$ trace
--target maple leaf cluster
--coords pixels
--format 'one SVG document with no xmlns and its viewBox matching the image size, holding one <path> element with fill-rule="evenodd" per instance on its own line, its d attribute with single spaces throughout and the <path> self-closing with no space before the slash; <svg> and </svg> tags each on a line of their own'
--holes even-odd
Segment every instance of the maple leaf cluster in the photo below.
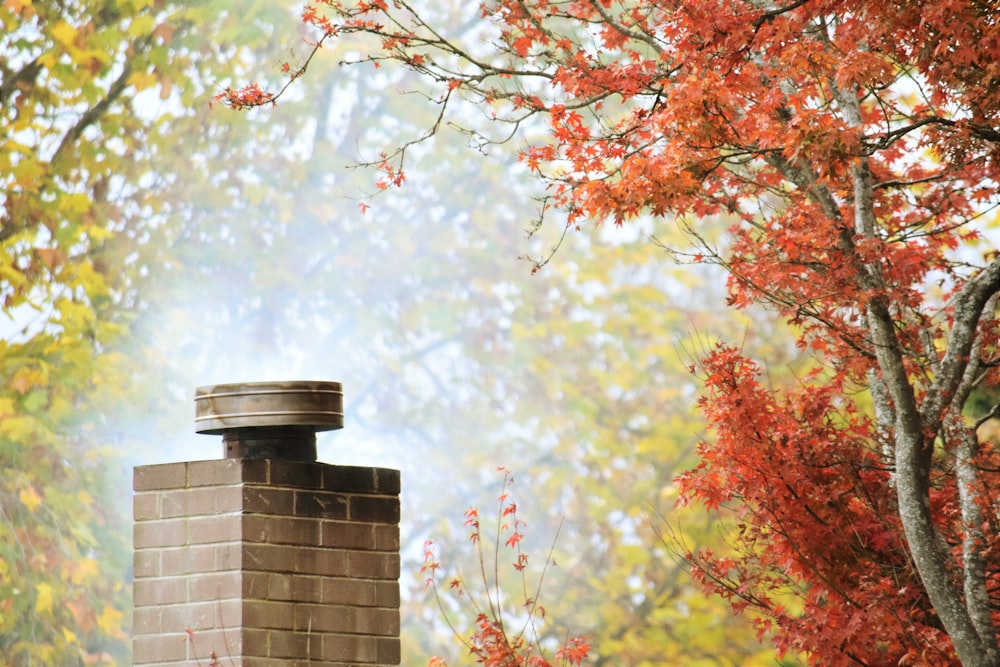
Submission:
<svg viewBox="0 0 1000 667">
<path fill-rule="evenodd" d="M 424 563 L 420 571 L 426 575 L 425 585 L 433 590 L 435 598 L 449 626 L 478 664 L 488 667 L 553 667 L 559 665 L 578 667 L 589 654 L 590 645 L 584 637 L 571 637 L 555 653 L 555 664 L 546 657 L 539 640 L 539 624 L 545 616 L 545 608 L 539 604 L 538 593 L 529 597 L 526 570 L 529 557 L 522 549 L 524 523 L 518 516 L 518 506 L 511 496 L 510 487 L 515 481 L 508 468 L 501 467 L 503 482 L 498 504 L 494 561 L 489 563 L 484 552 L 478 508 L 469 508 L 465 514 L 465 525 L 469 532 L 469 540 L 475 547 L 481 577 L 479 594 L 467 590 L 465 580 L 460 576 L 451 577 L 447 588 L 458 598 L 465 598 L 476 612 L 473 631 L 466 637 L 454 626 L 443 604 L 437 585 L 437 574 L 441 567 L 433 540 L 424 543 Z M 514 555 L 512 567 L 521 581 L 521 588 L 526 594 L 521 607 L 526 611 L 526 619 L 516 624 L 505 611 L 499 584 L 499 564 L 496 559 L 500 551 L 501 541 Z M 433 657 L 428 667 L 447 667 L 445 661 L 439 657 Z M 491 582 L 485 573 L 493 570 L 496 580 Z M 545 564 L 546 568 L 555 565 L 550 555 Z M 540 580 L 536 591 L 542 586 Z"/>
<path fill-rule="evenodd" d="M 813 377 L 781 395 L 760 385 L 761 369 L 732 346 L 719 345 L 700 365 L 708 389 L 700 404 L 716 434 L 699 445 L 700 465 L 679 478 L 684 502 L 699 501 L 713 508 L 731 507 L 740 521 L 733 539 L 736 556 L 704 552 L 687 554 L 695 576 L 707 589 L 728 599 L 736 612 L 750 612 L 762 636 L 770 636 L 781 651 L 818 656 L 828 665 L 885 664 L 953 664 L 958 660 L 925 592 L 910 558 L 892 487 L 892 470 L 881 454 L 883 438 L 873 420 L 848 399 L 842 381 L 817 382 Z M 958 557 L 962 543 L 957 534 L 961 521 L 954 483 L 943 459 L 934 473 L 931 497 L 940 530 Z M 994 563 L 988 572 L 991 589 L 1000 585 L 1000 568 Z M 1000 480 L 995 474 L 983 479 L 994 498 Z M 983 451 L 983 466 L 996 466 L 997 453 Z M 996 525 L 987 525 L 987 539 L 997 545 Z"/>
</svg>

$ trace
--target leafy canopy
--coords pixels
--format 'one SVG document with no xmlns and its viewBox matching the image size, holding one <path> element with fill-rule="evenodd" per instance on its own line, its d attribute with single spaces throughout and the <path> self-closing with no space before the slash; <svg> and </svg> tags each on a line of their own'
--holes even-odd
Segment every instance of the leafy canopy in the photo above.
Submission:
<svg viewBox="0 0 1000 667">
<path fill-rule="evenodd" d="M 779 646 L 804 648 L 816 662 L 998 664 L 996 538 L 994 449 L 962 415 L 974 388 L 992 380 L 997 338 L 994 297 L 1000 287 L 1000 260 L 985 241 L 996 218 L 1000 142 L 1000 28 L 995 3 L 967 0 L 934 3 L 857 0 L 720 1 L 502 0 L 480 5 L 478 41 L 428 21 L 407 2 L 331 2 L 307 4 L 302 20 L 318 30 L 318 44 L 359 32 L 379 40 L 357 63 L 400 63 L 436 85 L 437 129 L 460 98 L 475 104 L 500 126 L 469 127 L 483 147 L 515 137 L 533 117 L 544 117 L 548 130 L 542 141 L 522 134 L 521 161 L 550 186 L 542 207 L 561 207 L 572 225 L 587 220 L 625 222 L 644 215 L 679 221 L 694 243 L 683 250 L 691 260 L 719 263 L 729 272 L 730 301 L 736 308 L 763 302 L 800 329 L 799 344 L 814 355 L 817 370 L 802 379 L 804 390 L 779 394 L 761 389 L 750 361 L 724 347 L 704 360 L 710 400 L 704 405 L 718 439 L 702 447 L 702 463 L 685 481 L 688 496 L 714 505 L 724 498 L 744 507 L 752 550 L 737 564 L 706 560 L 702 573 L 721 572 L 721 591 L 744 594 L 746 586 L 778 587 L 790 582 L 805 593 L 801 622 L 761 595 L 753 598 L 777 626 Z M 402 184 L 408 143 L 380 161 L 386 187 Z M 272 103 L 280 96 L 251 88 L 219 96 L 233 107 Z M 701 221 L 719 215 L 732 221 L 725 247 L 706 242 Z M 756 480 L 778 474 L 788 494 L 749 494 Z M 828 558 L 805 545 L 815 533 L 841 541 Z M 891 589 L 904 592 L 887 607 L 868 603 Z M 788 477 L 763 451 L 791 456 Z M 837 467 L 850 484 L 815 469 Z M 755 558 L 758 549 L 778 560 Z"/>
</svg>

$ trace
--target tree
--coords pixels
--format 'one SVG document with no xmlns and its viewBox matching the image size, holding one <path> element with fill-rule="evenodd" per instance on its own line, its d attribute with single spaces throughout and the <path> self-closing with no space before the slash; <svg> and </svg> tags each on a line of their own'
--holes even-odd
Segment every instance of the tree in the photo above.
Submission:
<svg viewBox="0 0 1000 667">
<path fill-rule="evenodd" d="M 155 86 L 173 28 L 134 8 L 11 2 L 0 8 L 0 213 L 0 308 L 5 316 L 0 351 L 0 553 L 0 648 L 3 665 L 110 663 L 127 659 L 127 516 L 120 485 L 108 486 L 108 480 L 124 478 L 119 456 L 101 435 L 102 418 L 120 408 L 132 385 L 119 345 L 132 317 L 141 235 L 136 220 L 147 214 L 132 195 L 139 189 L 146 124 L 134 114 L 131 104 L 138 91 Z"/>
<path fill-rule="evenodd" d="M 821 443 L 850 443 L 829 448 L 838 467 L 852 466 L 853 483 L 839 492 L 858 495 L 867 509 L 821 516 L 809 501 L 828 502 L 838 475 L 790 479 L 784 506 L 803 527 L 814 521 L 843 542 L 853 536 L 851 518 L 889 510 L 878 545 L 863 544 L 864 559 L 874 559 L 883 584 L 896 580 L 918 590 L 913 622 L 943 631 L 910 647 L 902 638 L 876 648 L 884 658 L 1000 665 L 997 637 L 996 470 L 993 444 L 977 437 L 976 420 L 963 412 L 974 388 L 992 380 L 996 348 L 995 296 L 1000 287 L 1000 260 L 984 241 L 995 216 L 1000 134 L 1000 28 L 993 3 L 965 0 L 938 3 L 795 0 L 787 2 L 565 2 L 506 0 L 481 5 L 480 43 L 450 37 L 447 25 L 431 24 L 407 2 L 308 4 L 302 19 L 319 30 L 319 43 L 362 32 L 379 40 L 357 63 L 399 62 L 438 86 L 432 98 L 443 118 L 461 98 L 476 104 L 507 133 L 471 128 L 484 147 L 516 135 L 539 116 L 547 123 L 547 139 L 526 141 L 518 155 L 549 187 L 542 206 L 566 210 L 570 227 L 591 220 L 624 224 L 642 214 L 679 222 L 695 242 L 686 257 L 726 268 L 732 305 L 765 304 L 800 329 L 799 344 L 814 356 L 817 368 L 783 397 L 759 389 L 750 362 L 726 347 L 704 361 L 710 394 L 720 406 L 723 388 L 744 402 L 725 412 L 705 404 L 719 441 L 702 449 L 703 463 L 687 481 L 690 495 L 713 503 L 727 494 L 712 485 L 741 474 L 741 467 L 718 453 L 763 442 L 795 458 L 797 466 L 833 466 L 820 455 Z M 809 552 L 755 498 L 735 493 L 762 545 L 786 544 L 786 557 L 775 563 L 744 561 L 741 581 L 781 567 L 808 591 L 833 585 Z M 809 622 L 815 610 L 842 603 L 858 622 L 842 634 L 845 642 L 865 633 L 864 587 L 856 569 L 839 596 L 818 595 L 801 620 L 773 613 L 786 632 L 804 637 L 830 629 Z M 705 242 L 700 221 L 718 215 L 733 220 L 725 248 Z M 379 161 L 387 188 L 401 183 L 408 144 Z M 227 90 L 221 98 L 233 106 L 268 104 L 277 98 L 258 89 Z M 837 646 L 806 640 L 813 661 L 826 664 Z M 762 417 L 760 430 L 739 420 Z"/>
<path fill-rule="evenodd" d="M 150 445 L 148 436 L 134 427 L 146 419 L 160 389 L 144 375 L 146 366 L 162 365 L 135 336 L 144 327 L 155 285 L 170 265 L 170 243 L 191 221 L 184 215 L 185 191 L 191 184 L 190 160 L 210 154 L 212 126 L 208 106 L 215 80 L 236 66 L 233 50 L 204 48 L 203 31 L 244 44 L 238 52 L 245 55 L 260 33 L 242 33 L 258 14 L 266 25 L 268 3 L 258 3 L 239 16 L 230 13 L 231 3 L 138 2 L 6 2 L 0 10 L 0 364 L 0 665 L 128 664 L 129 476 L 124 457 Z"/>
</svg>

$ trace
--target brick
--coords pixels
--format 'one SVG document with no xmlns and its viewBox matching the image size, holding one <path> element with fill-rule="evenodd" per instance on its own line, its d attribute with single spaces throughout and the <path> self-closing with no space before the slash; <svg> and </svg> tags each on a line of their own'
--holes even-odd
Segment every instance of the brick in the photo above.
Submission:
<svg viewBox="0 0 1000 667">
<path fill-rule="evenodd" d="M 270 638 L 269 657 L 284 658 L 311 658 L 310 642 L 316 643 L 316 653 L 321 654 L 321 636 L 300 632 L 272 632 Z"/>
<path fill-rule="evenodd" d="M 185 633 L 170 635 L 154 635 L 136 636 L 133 640 L 133 663 L 137 664 L 161 662 L 173 662 L 184 660 L 187 656 L 187 637 Z"/>
<path fill-rule="evenodd" d="M 243 487 L 243 510 L 248 512 L 289 516 L 293 514 L 295 498 L 294 492 L 286 489 L 276 489 L 263 486 L 253 486 L 249 485 Z"/>
<path fill-rule="evenodd" d="M 306 546 L 318 546 L 320 542 L 320 521 L 313 518 L 282 517 L 269 515 L 245 514 L 243 518 L 243 531 L 244 539 L 248 542 L 264 542 L 278 544 L 290 544 Z"/>
<path fill-rule="evenodd" d="M 353 493 L 375 493 L 377 489 L 375 473 L 375 469 L 366 467 L 328 465 L 323 468 L 323 488 L 330 491 Z"/>
<path fill-rule="evenodd" d="M 133 582 L 133 597 L 135 607 L 180 603 L 187 600 L 186 581 L 182 578 L 167 577 L 154 579 L 138 579 Z"/>
<path fill-rule="evenodd" d="M 379 637 L 376 642 L 377 648 L 377 659 L 378 663 L 386 665 L 399 665 L 401 662 L 401 644 L 399 638 Z"/>
<path fill-rule="evenodd" d="M 393 525 L 379 525 L 375 526 L 375 549 L 381 551 L 387 551 L 398 552 L 400 549 L 400 529 L 398 524 Z"/>
<path fill-rule="evenodd" d="M 243 545 L 243 556 L 244 568 L 249 571 L 272 572 L 296 572 L 296 554 L 302 550 L 291 546 L 282 545 L 254 544 L 247 543 Z"/>
<path fill-rule="evenodd" d="M 161 607 L 161 615 L 162 633 L 182 633 L 190 630 L 196 632 L 215 629 L 221 627 L 220 616 L 222 612 L 218 602 L 205 602 L 171 605 L 165 605 Z M 229 609 L 228 617 L 233 617 L 235 612 L 237 621 L 239 608 Z M 232 603 L 237 601 L 226 601 Z"/>
<path fill-rule="evenodd" d="M 159 547 L 182 546 L 186 544 L 187 532 L 185 519 L 172 519 L 168 520 L 145 521 L 137 522 L 134 527 L 133 537 L 134 549 L 141 549 Z"/>
<path fill-rule="evenodd" d="M 296 605 L 292 603 L 254 600 L 248 600 L 243 602 L 243 623 L 245 627 L 289 630 L 293 628 L 294 612 Z"/>
<path fill-rule="evenodd" d="M 188 576 L 188 599 L 192 601 L 223 600 L 242 597 L 243 590 L 242 574 L 236 570 L 217 572 Z"/>
<path fill-rule="evenodd" d="M 351 633 L 378 636 L 398 636 L 400 631 L 400 618 L 399 611 L 395 609 L 384 609 L 372 607 L 366 608 L 352 608 L 350 629 Z"/>
<path fill-rule="evenodd" d="M 271 515 L 259 514 L 244 514 L 241 519 L 242 525 L 243 541 L 253 543 L 265 543 L 269 542 L 269 531 L 268 522 Z"/>
<path fill-rule="evenodd" d="M 136 521 L 150 520 L 160 518 L 158 505 L 159 493 L 153 492 L 136 493 L 133 498 L 133 516 Z"/>
<path fill-rule="evenodd" d="M 322 598 L 322 589 L 323 583 L 327 578 L 286 574 L 270 574 L 267 581 L 266 598 L 272 600 L 303 602 L 320 602 Z"/>
<path fill-rule="evenodd" d="M 376 547 L 375 529 L 374 524 L 362 524 L 347 522 L 323 521 L 321 527 L 320 545 L 326 547 L 369 550 Z"/>
<path fill-rule="evenodd" d="M 241 664 L 235 667 L 350 667 L 347 665 L 333 665 L 325 663 L 316 663 L 313 661 L 294 661 L 287 659 L 263 657 L 249 657 L 243 659 Z"/>
<path fill-rule="evenodd" d="M 374 472 L 376 483 L 375 491 L 382 494 L 399 496 L 401 492 L 401 475 L 400 470 L 384 468 L 375 468 Z"/>
<path fill-rule="evenodd" d="M 187 502 L 188 494 L 186 489 L 175 489 L 160 494 L 160 518 L 170 518 L 183 517 L 188 514 L 187 507 Z"/>
<path fill-rule="evenodd" d="M 291 544 L 307 546 L 318 546 L 320 542 L 320 521 L 313 519 L 300 519 L 288 517 L 272 517 L 270 521 L 270 542 L 281 544 Z"/>
<path fill-rule="evenodd" d="M 398 524 L 400 520 L 400 502 L 398 498 L 385 496 L 350 496 L 350 520 L 354 521 L 393 524 Z"/>
<path fill-rule="evenodd" d="M 215 555 L 215 569 L 219 571 L 231 569 L 238 569 L 243 567 L 245 557 L 244 552 L 244 545 L 241 543 L 227 544 L 215 545 L 214 549 Z"/>
<path fill-rule="evenodd" d="M 194 517 L 188 519 L 188 540 L 190 544 L 199 544 L 223 542 L 231 542 L 240 540 L 242 535 L 242 525 L 241 516 L 237 514 L 229 514 L 204 517 Z"/>
<path fill-rule="evenodd" d="M 275 575 L 264 572 L 245 572 L 240 572 L 242 591 L 241 596 L 245 599 L 269 599 L 268 590 L 268 582 L 270 577 L 279 575 Z"/>
<path fill-rule="evenodd" d="M 133 609 L 133 631 L 134 635 L 138 635 L 159 634 L 161 630 L 161 607 L 157 606 L 148 606 Z"/>
<path fill-rule="evenodd" d="M 190 638 L 190 645 L 189 658 L 195 660 L 191 667 L 202 667 L 207 664 L 213 651 L 218 657 L 221 665 L 232 666 L 239 665 L 238 656 L 243 652 L 243 641 L 242 634 L 238 628 L 221 628 L 198 631 Z"/>
<path fill-rule="evenodd" d="M 237 484 L 228 486 L 204 487 L 189 489 L 177 489 L 163 493 L 160 501 L 159 518 L 165 518 L 187 516 L 202 516 L 241 511 L 243 504 L 243 496 L 242 487 Z"/>
<path fill-rule="evenodd" d="M 375 605 L 384 608 L 400 608 L 400 590 L 398 581 L 379 581 L 374 583 L 375 591 Z"/>
<path fill-rule="evenodd" d="M 272 631 L 264 629 L 250 628 L 243 628 L 243 652 L 245 656 L 258 656 L 265 657 L 269 655 L 269 639 Z"/>
<path fill-rule="evenodd" d="M 215 487 L 200 489 L 194 489 L 190 492 L 193 497 L 190 505 L 195 508 L 202 507 L 210 508 L 215 513 L 225 513 L 242 511 L 244 507 L 243 485 L 232 485 L 230 486 Z M 211 504 L 206 501 L 203 506 L 201 495 L 211 498 Z"/>
<path fill-rule="evenodd" d="M 133 573 L 136 578 L 156 577 L 161 575 L 161 551 L 158 549 L 142 549 L 133 552 Z"/>
<path fill-rule="evenodd" d="M 187 463 L 170 463 L 168 464 L 159 464 L 135 467 L 133 477 L 133 489 L 137 492 L 143 491 L 160 490 L 185 487 L 187 483 Z"/>
<path fill-rule="evenodd" d="M 326 604 L 334 604 L 364 606 L 375 606 L 377 602 L 376 583 L 369 580 L 335 578 L 327 577 L 322 579 L 321 594 L 320 600 Z"/>
<path fill-rule="evenodd" d="M 326 660 L 359 663 L 375 663 L 378 657 L 378 644 L 375 637 L 367 637 L 352 635 L 346 635 L 328 634 L 323 637 L 323 646 L 321 659 Z"/>
<path fill-rule="evenodd" d="M 348 556 L 349 552 L 340 550 L 326 549 L 311 549 L 301 548 L 295 550 L 295 573 L 331 576 L 346 576 L 349 572 Z"/>
<path fill-rule="evenodd" d="M 348 497 L 341 494 L 310 490 L 295 492 L 295 500 L 294 515 L 301 517 L 319 517 L 327 519 L 346 519 L 348 515 Z"/>
<path fill-rule="evenodd" d="M 269 472 L 268 480 L 271 485 L 289 487 L 300 489 L 317 489 L 322 488 L 324 464 L 273 459 L 268 461 Z"/>
<path fill-rule="evenodd" d="M 349 552 L 349 575 L 358 578 L 365 578 L 389 580 L 398 580 L 400 573 L 400 558 L 398 554 L 385 552 Z"/>
<path fill-rule="evenodd" d="M 354 610 L 348 606 L 300 604 L 295 606 L 294 613 L 294 629 L 301 631 L 320 633 L 332 632 L 337 633 L 352 633 L 352 626 L 353 622 L 351 617 Z"/>
<path fill-rule="evenodd" d="M 266 461 L 249 459 L 223 459 L 191 462 L 189 470 L 189 483 L 190 487 L 227 485 L 245 483 L 266 483 L 267 477 L 267 470 Z"/>
<path fill-rule="evenodd" d="M 212 572 L 218 569 L 217 565 L 216 552 L 214 546 L 186 546 L 174 549 L 161 549 L 161 575 L 166 576 L 202 572 Z"/>
</svg>

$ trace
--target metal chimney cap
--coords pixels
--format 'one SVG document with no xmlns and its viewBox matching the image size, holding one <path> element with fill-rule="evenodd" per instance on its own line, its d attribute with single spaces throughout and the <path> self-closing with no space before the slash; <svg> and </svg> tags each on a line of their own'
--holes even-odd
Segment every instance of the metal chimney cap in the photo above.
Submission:
<svg viewBox="0 0 1000 667">
<path fill-rule="evenodd" d="M 257 428 L 325 431 L 343 428 L 343 396 L 341 383 L 326 381 L 276 381 L 266 382 L 224 384 L 198 387 L 195 393 L 195 431 L 202 434 L 225 435 L 231 432 Z"/>
</svg>

